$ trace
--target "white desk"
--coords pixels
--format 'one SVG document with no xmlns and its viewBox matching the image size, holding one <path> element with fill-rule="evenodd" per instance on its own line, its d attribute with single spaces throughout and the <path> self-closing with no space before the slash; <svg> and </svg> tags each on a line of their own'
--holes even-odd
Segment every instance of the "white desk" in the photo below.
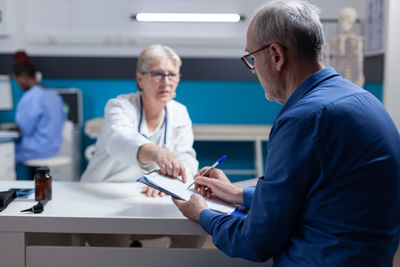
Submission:
<svg viewBox="0 0 400 267">
<path fill-rule="evenodd" d="M 254 142 L 254 156 L 255 160 L 254 164 L 255 168 L 254 170 L 223 170 L 228 174 L 247 174 L 256 175 L 258 178 L 264 174 L 263 162 L 262 147 L 262 141 L 268 141 L 269 134 L 272 126 L 266 125 L 224 125 L 202 124 L 193 124 L 194 137 L 195 141 L 247 141 Z"/>
<path fill-rule="evenodd" d="M 169 235 L 207 235 L 199 225 L 185 218 L 173 204 L 169 197 L 161 198 L 149 198 L 139 193 L 142 185 L 135 183 L 121 183 L 117 184 L 107 183 L 92 184 L 75 182 L 53 182 L 53 199 L 45 207 L 45 211 L 41 214 L 24 214 L 19 211 L 30 207 L 35 203 L 32 196 L 29 200 L 15 200 L 0 215 L 0 266 L 22 267 L 47 266 L 94 266 L 98 267 L 113 266 L 202 266 L 270 266 L 270 263 L 257 264 L 240 259 L 232 259 L 216 249 L 162 248 L 141 248 L 70 246 L 63 246 L 50 244 L 38 245 L 31 241 L 30 236 L 56 235 L 61 233 L 76 234 L 146 234 Z M 33 187 L 33 181 L 0 181 L 0 191 L 7 190 L 11 187 Z"/>
</svg>

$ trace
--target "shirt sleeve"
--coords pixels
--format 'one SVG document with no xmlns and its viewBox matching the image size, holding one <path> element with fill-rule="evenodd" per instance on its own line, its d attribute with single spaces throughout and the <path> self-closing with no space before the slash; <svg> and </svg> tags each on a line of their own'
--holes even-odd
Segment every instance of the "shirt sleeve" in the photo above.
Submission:
<svg viewBox="0 0 400 267">
<path fill-rule="evenodd" d="M 151 142 L 140 134 L 137 132 L 138 119 L 131 102 L 128 100 L 111 99 L 107 104 L 105 110 L 105 117 L 102 130 L 104 132 L 103 136 L 105 144 L 105 148 L 112 157 L 118 160 L 135 166 L 139 166 L 139 163 L 137 159 L 137 153 L 139 148 L 143 145 Z"/>
<path fill-rule="evenodd" d="M 251 205 L 253 198 L 255 190 L 255 187 L 249 187 L 247 188 L 243 188 L 243 194 L 244 206 L 248 207 L 249 209 L 251 206 Z"/>
<path fill-rule="evenodd" d="M 278 123 L 274 128 L 269 140 L 265 176 L 260 178 L 254 191 L 253 199 L 247 217 L 238 217 L 231 215 L 222 215 L 209 210 L 203 211 L 200 216 L 200 224 L 213 238 L 214 244 L 228 255 L 234 257 L 240 257 L 255 261 L 265 261 L 279 253 L 287 242 L 290 236 L 296 229 L 297 220 L 303 203 L 306 199 L 307 191 L 313 179 L 317 178 L 319 171 L 319 161 L 314 148 L 313 127 L 304 125 L 293 119 L 287 119 Z M 247 194 L 245 189 L 244 194 L 245 205 L 249 205 Z"/>
</svg>

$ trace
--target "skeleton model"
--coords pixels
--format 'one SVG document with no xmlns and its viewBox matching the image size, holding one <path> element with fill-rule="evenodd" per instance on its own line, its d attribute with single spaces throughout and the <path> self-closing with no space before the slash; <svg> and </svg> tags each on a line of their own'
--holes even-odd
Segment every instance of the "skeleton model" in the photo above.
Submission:
<svg viewBox="0 0 400 267">
<path fill-rule="evenodd" d="M 350 7 L 344 7 L 339 14 L 339 23 L 341 27 L 342 33 L 332 38 L 327 45 L 325 61 L 326 65 L 334 67 L 338 73 L 339 73 L 345 78 L 351 81 L 362 88 L 365 80 L 363 72 L 363 45 L 364 37 L 355 34 L 351 31 L 357 17 L 356 11 Z"/>
</svg>

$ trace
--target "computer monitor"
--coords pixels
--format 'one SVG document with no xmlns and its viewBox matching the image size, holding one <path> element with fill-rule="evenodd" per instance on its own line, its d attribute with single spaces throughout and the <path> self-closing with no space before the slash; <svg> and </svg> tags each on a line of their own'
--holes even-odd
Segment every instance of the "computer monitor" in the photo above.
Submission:
<svg viewBox="0 0 400 267">
<path fill-rule="evenodd" d="M 11 89 L 10 76 L 8 75 L 0 75 L 0 110 L 9 110 L 13 109 L 13 104 L 12 93 Z"/>
<path fill-rule="evenodd" d="M 74 88 L 70 88 L 68 89 L 56 89 L 57 93 L 61 96 L 64 102 L 64 108 L 66 112 L 67 116 L 67 119 L 73 122 L 75 127 L 80 127 L 82 124 L 82 104 L 81 91 L 78 89 Z"/>
</svg>

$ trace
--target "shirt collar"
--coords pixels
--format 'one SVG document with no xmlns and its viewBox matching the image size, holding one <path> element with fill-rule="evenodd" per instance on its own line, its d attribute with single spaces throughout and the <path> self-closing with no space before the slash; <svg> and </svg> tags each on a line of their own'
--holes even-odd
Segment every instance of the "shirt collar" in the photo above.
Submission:
<svg viewBox="0 0 400 267">
<path fill-rule="evenodd" d="M 296 103 L 301 99 L 309 92 L 322 82 L 330 78 L 335 76 L 339 76 L 339 75 L 333 68 L 329 67 L 323 69 L 316 72 L 304 81 L 292 94 L 284 105 L 276 118 L 274 122 L 283 114 L 288 110 Z"/>
</svg>

